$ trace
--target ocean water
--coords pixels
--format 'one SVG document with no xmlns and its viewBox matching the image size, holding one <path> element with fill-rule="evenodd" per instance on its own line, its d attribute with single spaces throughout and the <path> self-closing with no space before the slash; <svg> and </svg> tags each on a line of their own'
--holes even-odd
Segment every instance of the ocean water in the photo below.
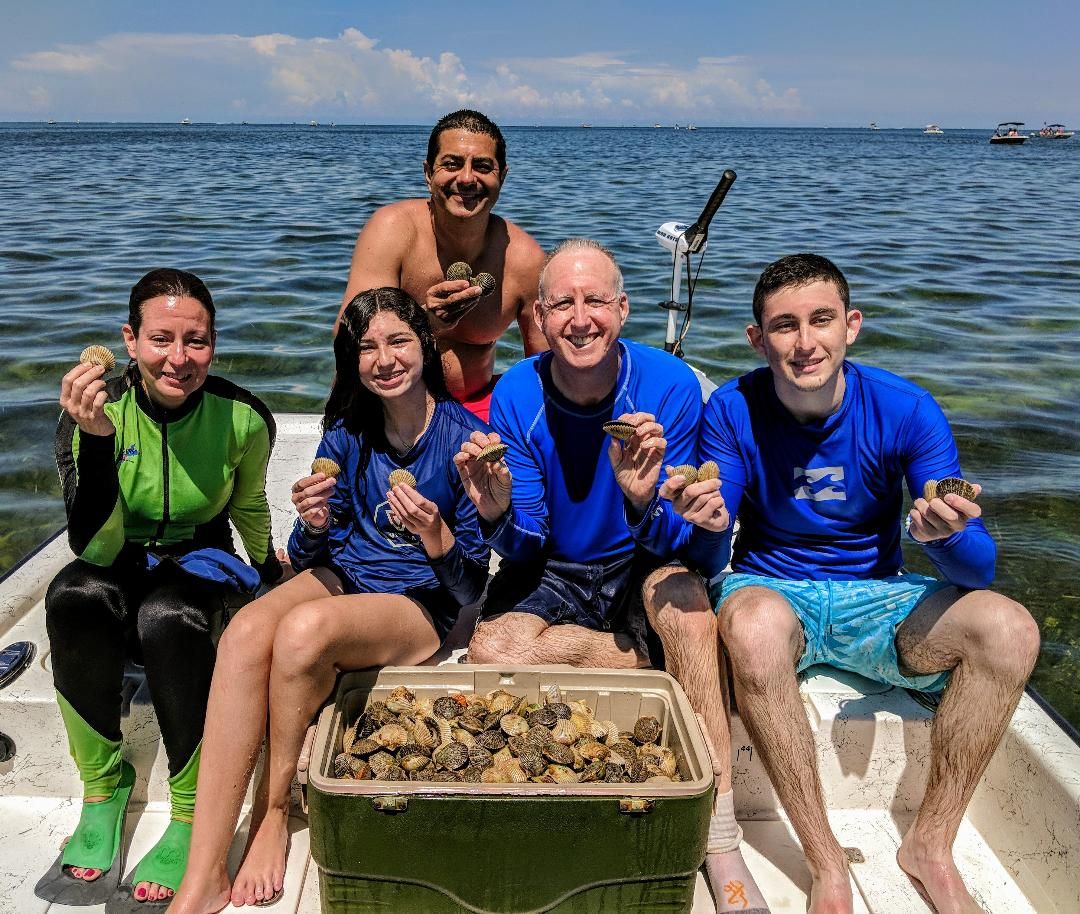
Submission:
<svg viewBox="0 0 1080 914">
<path fill-rule="evenodd" d="M 1040 621 L 1045 643 L 1033 684 L 1073 723 L 1080 725 L 1080 423 L 1080 219 L 1080 139 L 991 148 L 987 130 L 951 130 L 936 138 L 917 131 L 814 129 L 599 129 L 511 128 L 506 130 L 510 173 L 496 210 L 528 230 L 546 247 L 573 234 L 595 236 L 615 251 L 624 269 L 632 309 L 627 335 L 657 345 L 664 339 L 664 314 L 655 305 L 670 294 L 670 260 L 652 236 L 662 221 L 694 219 L 726 167 L 739 177 L 712 225 L 685 349 L 688 358 L 719 382 L 758 364 L 743 335 L 755 278 L 766 263 L 786 253 L 810 249 L 833 258 L 846 273 L 866 320 L 852 357 L 904 374 L 934 392 L 952 422 L 966 475 L 982 483 L 984 516 L 1000 547 L 996 588 L 1027 605 Z M 4 124 L 0 130 L 0 570 L 7 568 L 65 521 L 52 454 L 59 380 L 87 343 L 119 343 L 130 285 L 149 268 L 166 264 L 193 270 L 209 284 L 219 308 L 219 348 L 214 370 L 254 390 L 277 411 L 320 411 L 332 369 L 330 338 L 357 231 L 376 207 L 405 196 L 422 196 L 427 128 L 210 125 Z M 509 332 L 498 349 L 504 368 L 517 358 L 518 338 Z M 912 568 L 930 570 L 916 548 L 908 556 Z"/>
</svg>

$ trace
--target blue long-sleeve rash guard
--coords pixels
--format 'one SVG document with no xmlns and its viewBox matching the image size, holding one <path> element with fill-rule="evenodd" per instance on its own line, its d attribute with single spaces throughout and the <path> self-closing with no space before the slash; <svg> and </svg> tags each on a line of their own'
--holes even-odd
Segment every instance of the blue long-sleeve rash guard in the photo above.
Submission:
<svg viewBox="0 0 1080 914">
<path fill-rule="evenodd" d="M 797 580 L 858 580 L 894 576 L 902 566 L 900 539 L 903 482 L 913 497 L 920 497 L 926 480 L 961 476 L 958 453 L 947 419 L 927 390 L 885 371 L 845 361 L 845 393 L 840 409 L 822 421 L 799 424 L 778 399 L 769 368 L 761 368 L 716 389 L 706 406 L 699 446 L 701 460 L 715 460 L 720 467 L 721 491 L 730 515 L 741 523 L 731 564 L 734 571 Z M 986 588 L 993 580 L 997 549 L 981 519 L 974 519 L 961 532 L 922 546 L 942 576 L 953 584 L 968 589 Z M 710 579 L 723 570 L 730 555 L 731 532 L 716 535 L 695 527 L 687 555 Z"/>
<path fill-rule="evenodd" d="M 331 518 L 329 531 L 313 534 L 297 520 L 287 549 L 294 566 L 301 569 L 331 564 L 349 577 L 355 591 L 369 593 L 400 593 L 442 585 L 461 606 L 477 600 L 486 582 L 490 552 L 480 535 L 477 511 L 465 492 L 452 458 L 474 430 L 489 431 L 487 426 L 455 401 L 438 401 L 426 432 L 408 453 L 401 458 L 373 448 L 366 468 L 359 467 L 363 441 L 338 423 L 325 434 L 317 450 L 317 456 L 333 459 L 342 469 L 329 503 Z M 442 518 L 454 534 L 455 543 L 446 555 L 431 561 L 418 538 L 392 523 L 387 498 L 389 472 L 401 468 L 408 470 L 417 479 L 416 491 L 437 504 Z"/>
<path fill-rule="evenodd" d="M 697 433 L 702 411 L 701 387 L 688 365 L 664 351 L 620 339 L 620 370 L 614 390 L 602 402 L 586 407 L 571 403 L 558 392 L 551 379 L 551 353 L 545 353 L 525 359 L 506 373 L 497 384 L 492 399 L 491 426 L 510 447 L 504 459 L 512 475 L 512 508 L 488 532 L 487 542 L 503 557 L 518 562 L 543 554 L 557 560 L 587 563 L 606 561 L 633 551 L 636 541 L 662 556 L 669 554 L 686 523 L 656 496 L 642 517 L 627 519 L 623 493 L 617 483 L 606 452 L 610 439 L 602 429 L 603 423 L 624 413 L 645 412 L 653 414 L 662 425 L 667 443 L 665 464 L 695 463 Z"/>
</svg>

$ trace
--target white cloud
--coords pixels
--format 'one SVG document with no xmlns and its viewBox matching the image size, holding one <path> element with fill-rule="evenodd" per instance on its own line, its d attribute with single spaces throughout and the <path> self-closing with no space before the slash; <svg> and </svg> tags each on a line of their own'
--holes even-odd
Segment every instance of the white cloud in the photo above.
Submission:
<svg viewBox="0 0 1080 914">
<path fill-rule="evenodd" d="M 250 36 L 219 34 L 115 34 L 86 45 L 60 45 L 19 56 L 0 74 L 0 115 L 43 109 L 43 104 L 106 117 L 218 117 L 243 108 L 246 117 L 316 116 L 376 120 L 424 119 L 459 106 L 478 107 L 503 120 L 570 119 L 748 119 L 799 115 L 802 105 L 797 88 L 774 89 L 752 61 L 737 57 L 704 57 L 684 68 L 657 63 L 629 53 L 600 50 L 563 57 L 465 61 L 449 50 L 429 57 L 405 48 L 386 48 L 357 28 L 348 28 L 335 38 L 299 38 L 281 33 Z"/>
</svg>

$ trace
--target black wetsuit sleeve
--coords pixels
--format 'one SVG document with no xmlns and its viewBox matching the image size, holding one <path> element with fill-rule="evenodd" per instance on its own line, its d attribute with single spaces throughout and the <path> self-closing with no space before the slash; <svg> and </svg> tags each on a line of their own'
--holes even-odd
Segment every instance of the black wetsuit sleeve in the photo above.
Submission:
<svg viewBox="0 0 1080 914">
<path fill-rule="evenodd" d="M 68 521 L 69 544 L 76 555 L 95 565 L 110 566 L 125 544 L 123 514 L 115 453 L 116 435 L 100 436 L 83 433 L 66 412 L 61 415 L 56 434 L 56 460 L 62 486 Z"/>
<path fill-rule="evenodd" d="M 482 593 L 487 580 L 488 563 L 479 561 L 464 550 L 459 541 L 455 541 L 449 551 L 439 558 L 429 560 L 430 565 L 440 583 L 462 607 L 477 601 Z"/>
</svg>

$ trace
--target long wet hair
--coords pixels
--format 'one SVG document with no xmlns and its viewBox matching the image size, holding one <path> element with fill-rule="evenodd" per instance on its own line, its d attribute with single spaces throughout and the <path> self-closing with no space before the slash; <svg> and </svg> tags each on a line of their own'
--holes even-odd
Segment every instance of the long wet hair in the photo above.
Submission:
<svg viewBox="0 0 1080 914">
<path fill-rule="evenodd" d="M 441 358 L 426 312 L 403 289 L 392 287 L 382 287 L 360 292 L 345 306 L 334 342 L 335 376 L 325 408 L 322 427 L 324 434 L 340 421 L 350 433 L 363 438 L 364 464 L 372 446 L 382 449 L 389 447 L 385 434 L 384 417 L 381 398 L 362 384 L 359 374 L 359 346 L 374 316 L 380 312 L 389 312 L 400 318 L 419 339 L 422 352 L 422 378 L 427 390 L 436 401 L 452 399 L 446 385 Z"/>
<path fill-rule="evenodd" d="M 162 296 L 173 296 L 177 298 L 191 298 L 201 303 L 208 314 L 211 336 L 215 335 L 216 310 L 210 291 L 202 280 L 194 273 L 173 268 L 155 268 L 146 273 L 131 289 L 129 300 L 128 323 L 135 335 L 139 334 L 143 317 L 143 305 L 149 300 Z M 128 386 L 141 380 L 137 360 L 131 359 L 125 374 Z"/>
</svg>

